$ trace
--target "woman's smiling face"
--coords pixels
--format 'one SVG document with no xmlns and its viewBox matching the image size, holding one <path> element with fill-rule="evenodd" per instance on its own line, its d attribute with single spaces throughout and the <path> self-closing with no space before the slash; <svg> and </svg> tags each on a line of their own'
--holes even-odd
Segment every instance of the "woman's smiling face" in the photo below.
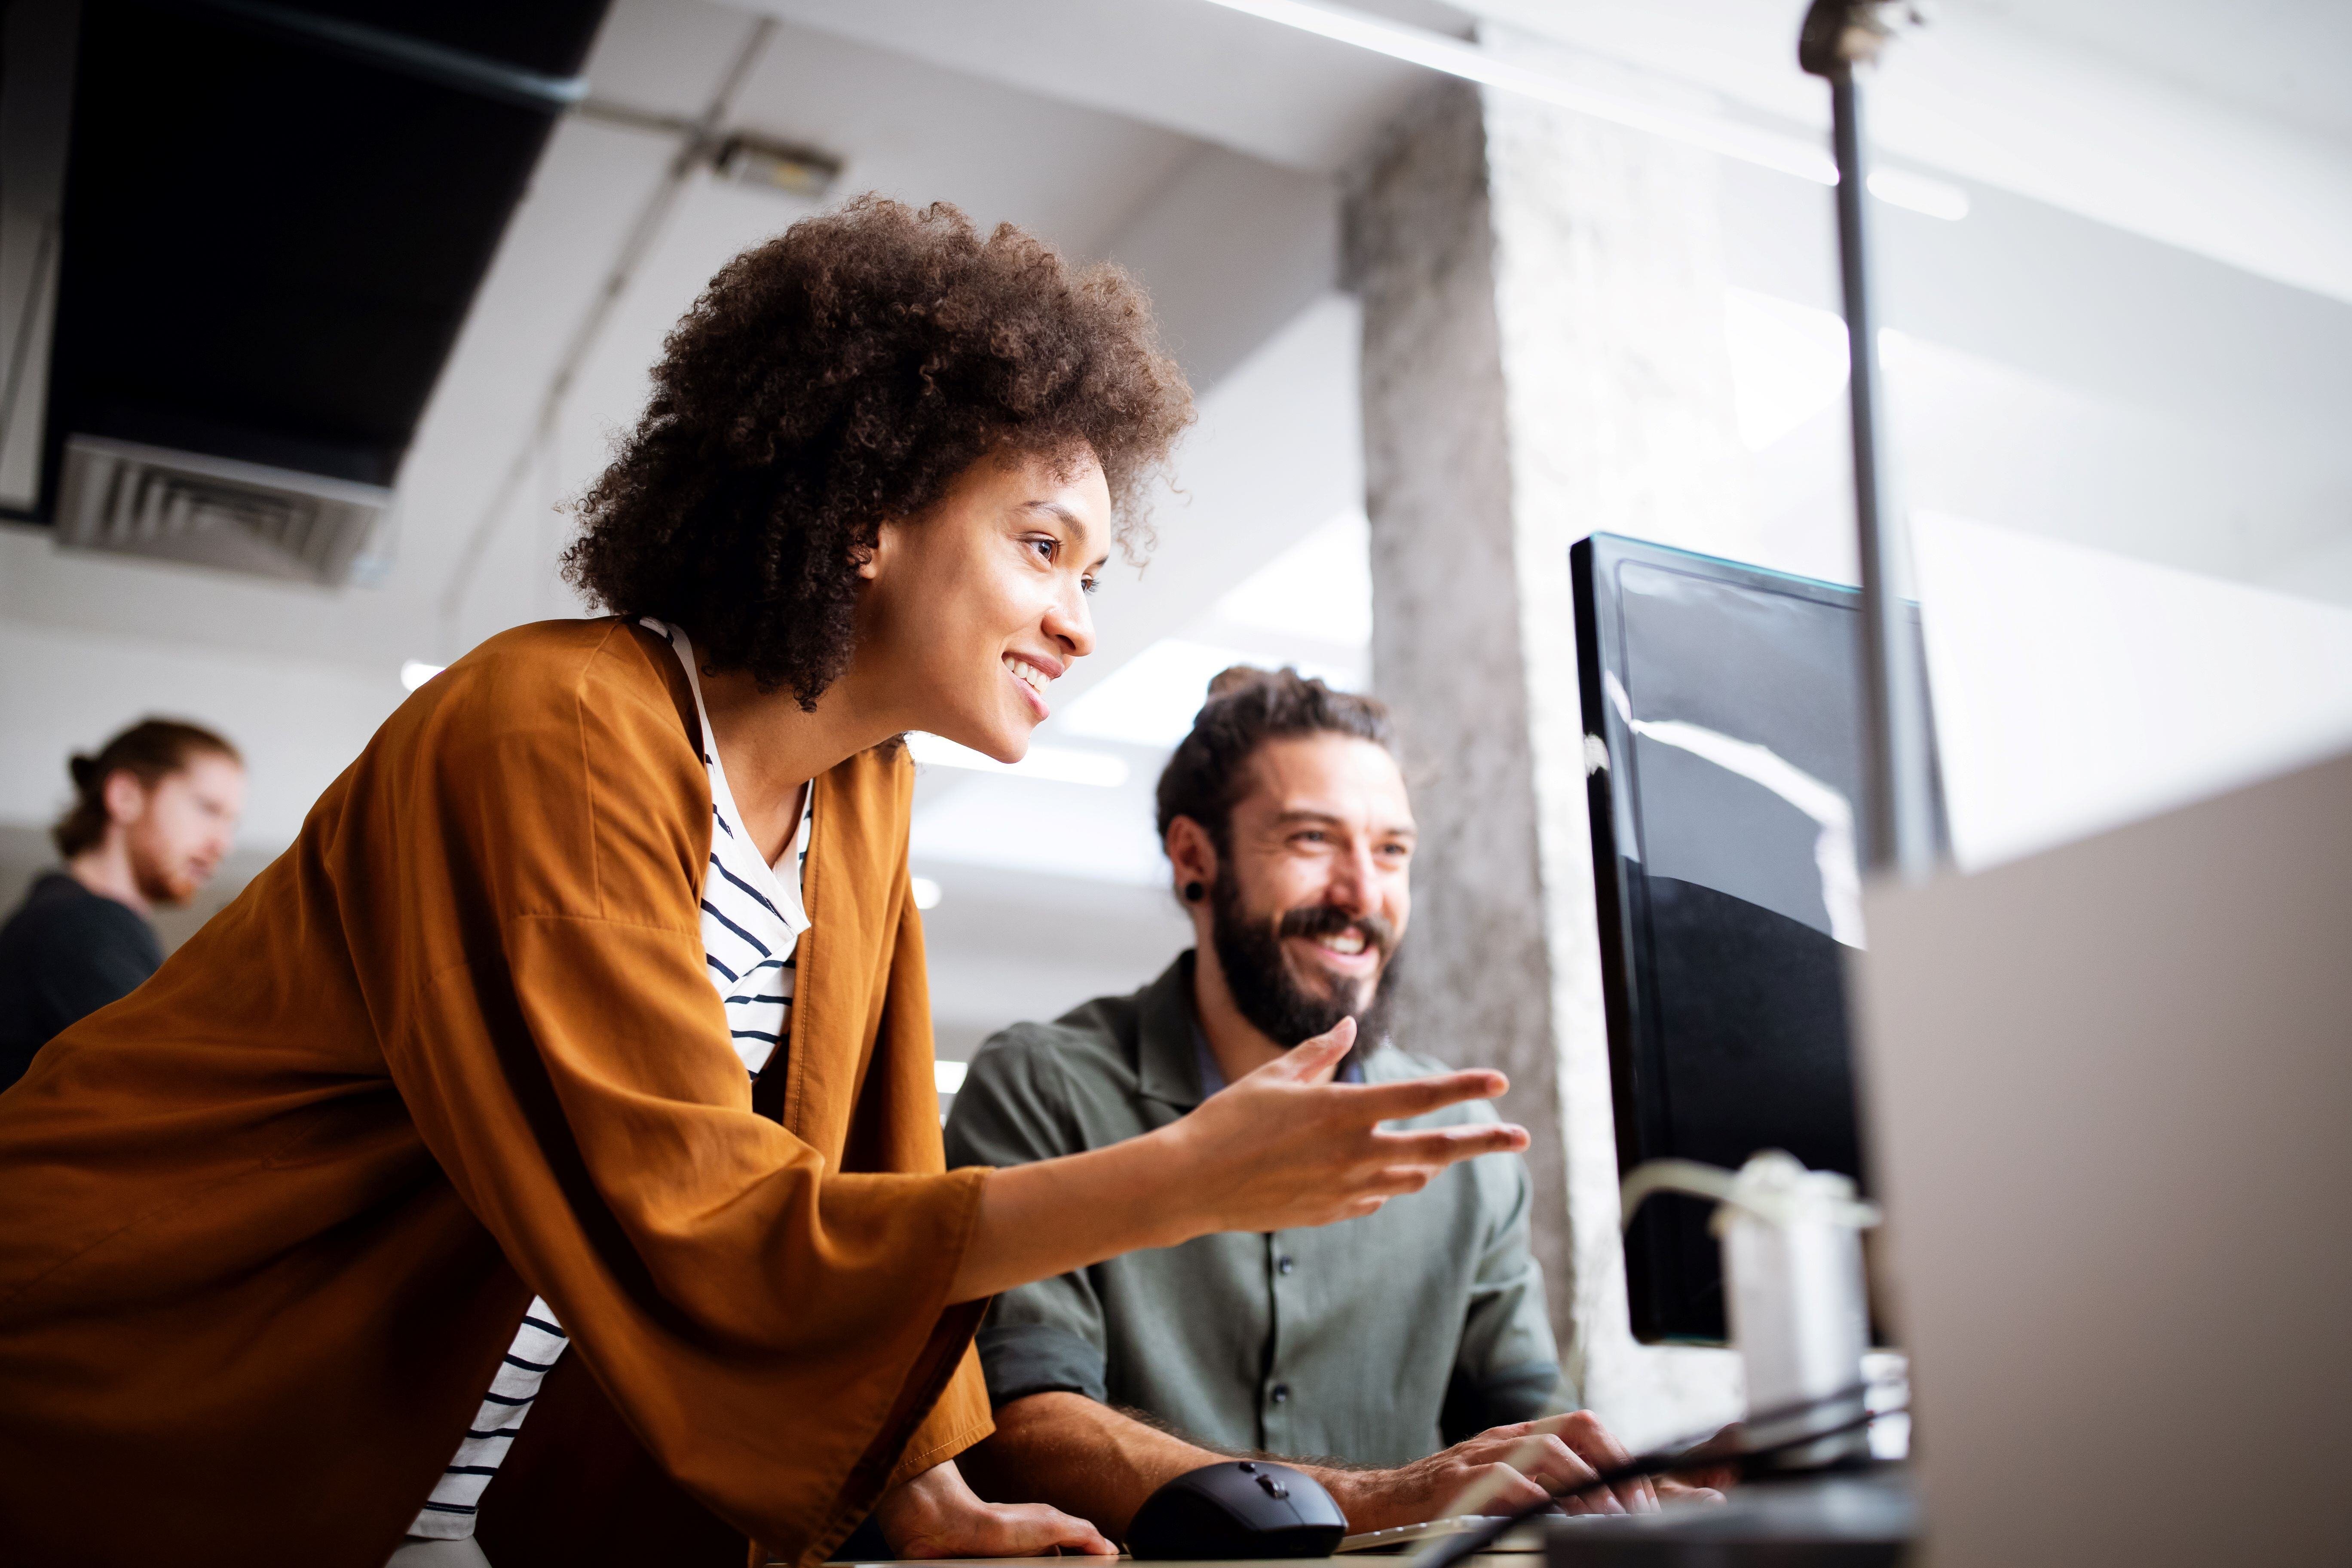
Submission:
<svg viewBox="0 0 2352 1568">
<path fill-rule="evenodd" d="M 1061 460 L 1014 453 L 982 460 L 961 474 L 940 500 L 912 519 L 883 523 L 859 606 L 857 649 L 849 679 L 866 689 L 897 696 L 906 728 L 935 733 L 1006 763 L 1025 755 L 1032 730 L 1050 713 L 1050 684 L 1095 647 L 1087 597 L 1108 556 L 1111 502 L 1103 472 L 1090 453 Z"/>
</svg>

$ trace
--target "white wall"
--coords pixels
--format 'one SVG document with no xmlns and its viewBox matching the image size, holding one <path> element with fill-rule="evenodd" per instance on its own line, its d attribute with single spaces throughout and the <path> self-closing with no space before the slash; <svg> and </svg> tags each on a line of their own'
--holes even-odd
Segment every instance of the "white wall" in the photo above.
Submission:
<svg viewBox="0 0 2352 1568">
<path fill-rule="evenodd" d="M 70 800 L 65 762 L 73 752 L 93 750 L 121 728 L 150 715 L 192 720 L 224 733 L 253 760 L 247 811 L 236 842 L 242 848 L 274 849 L 290 842 L 314 800 L 351 761 L 404 695 L 393 670 L 318 660 L 290 661 L 184 642 L 76 631 L 0 619 L 0 824 L 45 824 Z M 0 548 L 45 547 L 10 533 Z M 157 566 L 141 570 L 196 575 L 196 569 Z"/>
</svg>

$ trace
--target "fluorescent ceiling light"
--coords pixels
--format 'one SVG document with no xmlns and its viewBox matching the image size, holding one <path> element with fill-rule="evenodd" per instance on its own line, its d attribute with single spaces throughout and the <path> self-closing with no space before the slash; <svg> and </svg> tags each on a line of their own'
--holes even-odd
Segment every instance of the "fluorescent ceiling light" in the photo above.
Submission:
<svg viewBox="0 0 2352 1568">
<path fill-rule="evenodd" d="M 1806 139 L 1724 119 L 1689 114 L 1582 84 L 1490 54 L 1474 44 L 1340 5 L 1300 0 L 1208 0 L 1213 4 L 1454 77 L 1553 104 L 1607 121 L 1831 186 L 1838 183 L 1835 163 L 1822 147 Z M 1878 198 L 1937 216 L 1958 217 L 1968 210 L 1964 191 L 1921 176 L 1901 176 L 1907 199 L 1888 194 L 1874 175 L 1869 188 Z M 1919 205 L 1921 188 L 1937 187 L 1935 207 Z"/>
<path fill-rule="evenodd" d="M 1372 593 L 1369 559 L 1369 523 L 1359 504 L 1322 526 L 1226 593 L 1216 604 L 1213 614 L 1223 621 L 1256 629 L 1305 637 L 1344 647 L 1368 648 L 1371 638 Z"/>
<path fill-rule="evenodd" d="M 1846 325 L 1838 314 L 1741 289 L 1725 289 L 1725 327 L 1732 371 L 1734 409 L 1743 443 L 1750 451 L 1762 451 L 1843 401 L 1850 370 Z"/>
<path fill-rule="evenodd" d="M 967 1075 L 968 1064 L 962 1061 L 943 1058 L 935 1060 L 935 1080 L 938 1092 L 951 1095 L 961 1090 Z"/>
<path fill-rule="evenodd" d="M 403 662 L 400 672 L 400 679 L 404 689 L 413 692 L 435 676 L 440 673 L 446 667 L 412 659 Z"/>
<path fill-rule="evenodd" d="M 1008 764 L 938 736 L 921 732 L 908 732 L 906 742 L 916 762 L 924 765 L 954 767 L 1036 780 L 1115 788 L 1126 783 L 1129 767 L 1123 758 L 1106 752 L 1046 745 L 1033 745 L 1021 762 Z"/>
<path fill-rule="evenodd" d="M 942 887 L 936 879 L 923 877 L 913 877 L 910 880 L 910 889 L 913 901 L 919 910 L 927 910 L 937 907 L 942 900 Z"/>
<path fill-rule="evenodd" d="M 1068 733 L 1164 750 L 1173 749 L 1190 731 L 1213 679 L 1231 666 L 1273 668 L 1290 664 L 1305 676 L 1321 679 L 1336 689 L 1355 689 L 1362 683 L 1359 671 L 1313 660 L 1295 660 L 1181 638 L 1166 638 L 1150 646 L 1066 709 L 1061 721 Z"/>
</svg>

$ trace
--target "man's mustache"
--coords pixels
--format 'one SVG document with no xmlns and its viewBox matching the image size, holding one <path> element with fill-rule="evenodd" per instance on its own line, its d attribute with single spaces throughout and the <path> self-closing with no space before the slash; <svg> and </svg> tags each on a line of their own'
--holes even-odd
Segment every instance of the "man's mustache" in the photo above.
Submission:
<svg viewBox="0 0 2352 1568">
<path fill-rule="evenodd" d="M 1386 958 L 1396 942 L 1393 924 L 1376 912 L 1351 913 L 1336 906 L 1321 904 L 1287 910 L 1278 921 L 1276 932 L 1279 938 L 1296 937 L 1309 940 L 1338 934 L 1350 929 L 1360 930 L 1368 945 Z"/>
</svg>

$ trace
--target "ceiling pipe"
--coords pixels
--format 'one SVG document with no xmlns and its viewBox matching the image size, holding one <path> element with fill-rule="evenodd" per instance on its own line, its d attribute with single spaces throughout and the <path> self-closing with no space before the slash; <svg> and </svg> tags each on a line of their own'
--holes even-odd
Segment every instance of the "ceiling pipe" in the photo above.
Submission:
<svg viewBox="0 0 2352 1568">
<path fill-rule="evenodd" d="M 161 0 L 171 8 L 241 26 L 246 30 L 298 41 L 455 89 L 556 115 L 584 100 L 589 88 L 584 77 L 557 78 L 478 55 L 363 24 L 257 0 Z"/>
<path fill-rule="evenodd" d="M 438 646 L 445 660 L 460 655 L 458 621 L 467 594 L 495 537 L 544 449 L 554 441 L 563 406 L 631 285 L 653 249 L 697 168 L 703 164 L 709 148 L 723 141 L 722 128 L 732 119 L 738 96 L 780 26 L 774 18 L 761 18 L 732 60 L 700 117 L 677 125 L 659 119 L 650 127 L 681 136 L 681 146 L 659 184 L 647 198 L 601 287 L 575 329 L 542 396 L 530 431 L 517 449 L 502 479 L 462 542 L 439 604 Z"/>
</svg>

